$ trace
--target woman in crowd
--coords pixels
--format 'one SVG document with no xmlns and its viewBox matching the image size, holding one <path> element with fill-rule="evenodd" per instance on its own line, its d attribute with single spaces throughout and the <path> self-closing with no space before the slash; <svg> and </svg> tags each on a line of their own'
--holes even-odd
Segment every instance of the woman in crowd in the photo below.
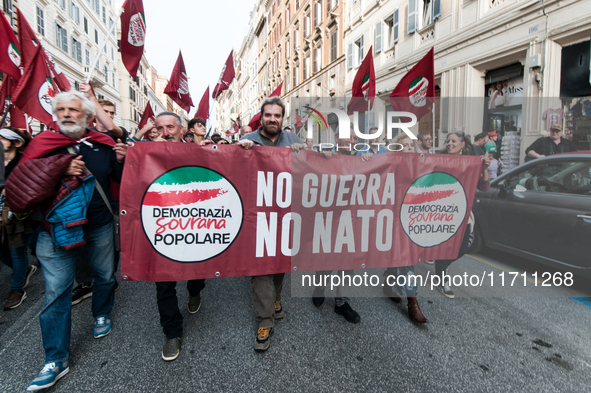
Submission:
<svg viewBox="0 0 591 393">
<path fill-rule="evenodd" d="M 384 283 L 383 290 L 385 295 L 398 304 L 402 301 L 402 295 L 406 295 L 408 312 L 410 318 L 413 322 L 420 323 L 425 323 L 429 321 L 423 314 L 420 308 L 416 297 L 418 290 L 416 284 L 416 280 L 411 280 L 410 277 L 415 275 L 415 271 L 414 266 L 404 266 L 402 267 L 396 267 L 388 268 L 384 273 L 385 280 L 390 279 Z M 417 153 L 415 141 L 403 132 L 394 139 L 392 149 L 398 149 L 402 148 L 401 153 Z M 398 286 L 395 281 L 398 276 L 406 276 L 406 285 L 402 286 Z"/>
<path fill-rule="evenodd" d="M 36 213 L 20 214 L 11 213 L 9 206 L 4 204 L 4 191 L 2 191 L 2 234 L 1 259 L 3 263 L 12 268 L 12 274 L 10 291 L 4 307 L 5 311 L 17 308 L 26 297 L 26 290 L 30 277 L 38 268 L 33 265 L 29 265 L 29 258 L 28 251 L 30 242 L 39 223 Z M 0 140 L 4 147 L 5 155 L 5 179 L 7 179 L 20 160 L 23 152 L 31 139 L 28 134 L 17 129 L 8 127 L 0 129 Z"/>
<path fill-rule="evenodd" d="M 154 121 L 148 120 L 146 124 L 142 129 L 138 131 L 133 137 L 128 138 L 128 140 L 133 142 L 142 141 L 155 141 L 162 142 L 166 141 L 162 137 L 160 132 L 156 129 Z"/>
<path fill-rule="evenodd" d="M 445 142 L 445 148 L 442 154 L 457 155 L 476 155 L 473 149 L 470 137 L 462 132 L 453 132 L 448 135 Z M 467 252 L 470 233 L 474 230 L 473 216 L 470 215 L 471 220 L 469 220 L 460 250 L 458 258 L 451 260 L 435 260 L 435 269 L 436 273 L 440 278 L 446 272 L 451 263 L 463 256 Z M 491 160 L 490 153 L 486 153 L 482 158 L 482 163 L 481 176 L 477 188 L 482 191 L 487 191 L 490 187 L 490 181 L 488 169 Z M 446 280 L 436 288 L 445 296 L 454 299 L 455 295 L 451 289 L 449 280 Z"/>
</svg>

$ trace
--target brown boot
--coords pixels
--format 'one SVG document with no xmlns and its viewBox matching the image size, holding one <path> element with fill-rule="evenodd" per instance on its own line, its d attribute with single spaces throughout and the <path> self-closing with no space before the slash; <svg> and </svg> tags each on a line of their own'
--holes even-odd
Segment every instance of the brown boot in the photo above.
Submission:
<svg viewBox="0 0 591 393">
<path fill-rule="evenodd" d="M 418 303 L 416 297 L 409 297 L 407 298 L 408 304 L 408 311 L 410 319 L 414 322 L 419 323 L 427 323 L 428 319 L 425 317 L 421 311 Z"/>
<path fill-rule="evenodd" d="M 385 285 L 381 288 L 383 288 L 383 291 L 384 295 L 396 303 L 400 303 L 402 299 L 401 298 L 400 296 L 393 292 L 392 287 Z"/>
</svg>

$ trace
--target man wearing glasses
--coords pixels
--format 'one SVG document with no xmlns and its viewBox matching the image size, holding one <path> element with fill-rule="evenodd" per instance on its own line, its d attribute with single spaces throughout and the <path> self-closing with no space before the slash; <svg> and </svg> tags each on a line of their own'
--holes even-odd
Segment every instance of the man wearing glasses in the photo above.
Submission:
<svg viewBox="0 0 591 393">
<path fill-rule="evenodd" d="M 539 158 L 560 153 L 573 152 L 578 150 L 571 141 L 562 137 L 563 134 L 562 125 L 553 124 L 549 132 L 549 136 L 539 138 L 526 149 L 526 156 L 532 158 Z"/>
<path fill-rule="evenodd" d="M 432 135 L 427 132 L 423 131 L 418 134 L 417 139 L 418 137 L 418 149 L 421 153 L 428 154 L 432 154 L 434 153 Z"/>
</svg>

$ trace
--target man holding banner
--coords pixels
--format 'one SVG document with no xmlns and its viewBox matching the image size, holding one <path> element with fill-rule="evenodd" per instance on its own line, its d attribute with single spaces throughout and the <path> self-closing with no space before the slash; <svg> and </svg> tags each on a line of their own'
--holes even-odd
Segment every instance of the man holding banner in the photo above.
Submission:
<svg viewBox="0 0 591 393">
<path fill-rule="evenodd" d="M 266 351 L 270 344 L 270 336 L 273 330 L 275 319 L 280 319 L 284 317 L 284 311 L 281 305 L 281 292 L 285 273 L 279 273 L 252 277 L 253 296 L 258 320 L 258 329 L 255 340 L 254 347 L 255 351 L 260 352 Z M 282 130 L 282 125 L 285 112 L 285 105 L 278 96 L 266 98 L 261 107 L 261 127 L 257 130 L 241 137 L 240 145 L 249 150 L 253 145 L 279 147 L 290 147 L 293 143 L 303 144 L 296 134 Z"/>
<path fill-rule="evenodd" d="M 160 317 L 160 322 L 167 339 L 162 352 L 162 360 L 169 361 L 175 360 L 179 355 L 182 341 L 183 328 L 182 326 L 183 318 L 178 306 L 178 299 L 176 293 L 176 281 L 169 282 L 156 282 L 157 296 L 157 301 Z M 162 112 L 156 118 L 156 128 L 168 142 L 185 142 L 182 138 L 183 134 L 183 129 L 182 122 L 179 116 L 171 112 Z M 187 289 L 189 293 L 188 312 L 194 314 L 199 311 L 201 304 L 200 292 L 205 286 L 205 279 L 187 280 Z"/>
</svg>

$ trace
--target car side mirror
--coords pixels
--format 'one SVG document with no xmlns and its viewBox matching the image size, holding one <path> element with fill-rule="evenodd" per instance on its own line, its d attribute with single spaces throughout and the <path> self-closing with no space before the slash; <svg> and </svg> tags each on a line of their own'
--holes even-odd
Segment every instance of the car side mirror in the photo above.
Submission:
<svg viewBox="0 0 591 393">
<path fill-rule="evenodd" d="M 499 182 L 498 186 L 499 188 L 498 198 L 505 198 L 507 195 L 507 188 L 506 181 L 504 180 L 500 182 Z"/>
</svg>

